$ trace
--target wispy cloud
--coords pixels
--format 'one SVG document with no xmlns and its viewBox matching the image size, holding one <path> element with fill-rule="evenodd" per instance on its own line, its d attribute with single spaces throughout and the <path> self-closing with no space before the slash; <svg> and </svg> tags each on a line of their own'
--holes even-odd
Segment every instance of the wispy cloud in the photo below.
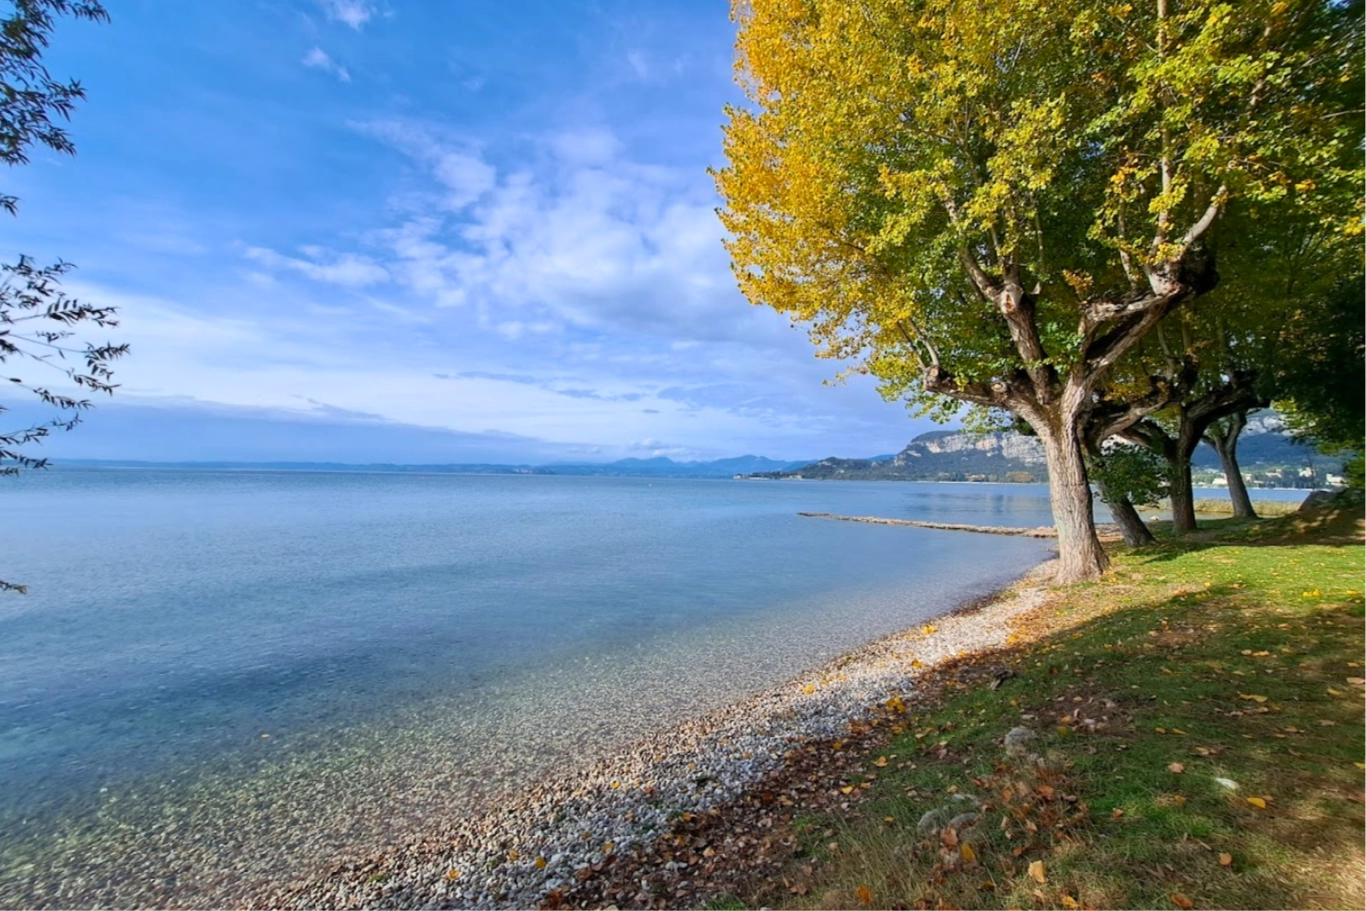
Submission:
<svg viewBox="0 0 1366 911">
<path fill-rule="evenodd" d="M 329 19 L 343 24 L 358 31 L 375 16 L 377 11 L 375 5 L 367 0 L 319 0 L 320 5 Z"/>
<path fill-rule="evenodd" d="M 272 270 L 292 270 L 315 281 L 355 288 L 360 288 L 388 281 L 390 276 L 387 270 L 369 258 L 349 253 L 331 256 L 329 262 L 319 261 L 328 254 L 312 246 L 305 251 L 308 259 L 289 257 L 269 249 L 257 247 L 247 247 L 243 256 Z"/>
<path fill-rule="evenodd" d="M 347 69 L 337 63 L 324 51 L 319 47 L 314 46 L 301 61 L 305 67 L 320 70 L 333 76 L 343 83 L 350 83 L 351 78 Z"/>
</svg>

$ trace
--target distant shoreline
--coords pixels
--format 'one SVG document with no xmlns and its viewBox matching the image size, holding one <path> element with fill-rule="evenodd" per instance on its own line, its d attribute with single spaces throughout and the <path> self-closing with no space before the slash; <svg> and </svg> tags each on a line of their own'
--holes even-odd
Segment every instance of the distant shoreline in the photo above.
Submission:
<svg viewBox="0 0 1366 911">
<path fill-rule="evenodd" d="M 151 470 L 260 473 L 279 472 L 353 474 L 459 475 L 509 477 L 524 476 L 547 477 L 587 477 L 656 480 L 694 480 L 799 481 L 803 483 L 846 483 L 850 480 L 867 483 L 959 485 L 977 487 L 989 484 L 1047 487 L 1047 481 L 986 481 L 882 478 L 852 479 L 818 478 L 788 478 L 778 479 L 748 476 L 609 470 L 611 464 L 555 465 L 444 464 L 412 465 L 389 463 L 271 462 L 161 462 L 126 460 L 52 460 L 49 470 Z M 1309 492 L 1329 487 L 1248 487 L 1249 492 Z M 1227 487 L 1194 485 L 1193 490 L 1227 492 Z"/>
</svg>

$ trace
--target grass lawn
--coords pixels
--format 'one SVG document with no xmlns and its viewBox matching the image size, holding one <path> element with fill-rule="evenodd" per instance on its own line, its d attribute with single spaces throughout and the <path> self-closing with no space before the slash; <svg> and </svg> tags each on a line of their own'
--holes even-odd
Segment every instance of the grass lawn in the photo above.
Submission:
<svg viewBox="0 0 1366 911">
<path fill-rule="evenodd" d="M 1249 524 L 1216 520 L 1192 538 L 1116 555 L 1112 570 L 1100 582 L 1070 586 L 1022 623 L 1013 648 L 982 658 L 1016 672 L 995 690 L 983 684 L 954 691 L 929 709 L 912 709 L 893 718 L 895 733 L 846 784 L 865 795 L 850 811 L 810 813 L 793 821 L 802 847 L 787 876 L 754 886 L 744 903 L 797 908 L 1037 908 L 1363 908 L 1363 677 L 1363 553 L 1357 516 L 1340 514 L 1317 523 L 1293 517 Z M 1021 755 L 1008 756 L 1001 741 L 1017 725 L 1035 733 Z M 944 807 L 937 819 L 921 822 L 926 813 Z"/>
</svg>

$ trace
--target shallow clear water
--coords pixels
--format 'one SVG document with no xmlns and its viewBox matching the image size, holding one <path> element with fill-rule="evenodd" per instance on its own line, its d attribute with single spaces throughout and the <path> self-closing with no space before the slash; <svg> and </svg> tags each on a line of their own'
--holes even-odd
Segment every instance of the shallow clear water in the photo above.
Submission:
<svg viewBox="0 0 1366 911">
<path fill-rule="evenodd" d="M 0 598 L 0 905 L 60 903 L 43 890 L 64 879 L 67 896 L 120 904 L 205 903 L 226 876 L 295 874 L 342 852 L 368 851 L 422 831 L 434 817 L 471 808 L 541 770 L 604 751 L 769 686 L 873 638 L 918 622 L 1003 584 L 1048 555 L 1047 542 L 798 518 L 800 510 L 995 525 L 1037 526 L 1051 522 L 1043 486 L 884 483 L 800 483 L 344 473 L 69 469 L 25 475 L 1 488 L 5 527 L 0 575 L 30 585 L 30 595 Z"/>
</svg>

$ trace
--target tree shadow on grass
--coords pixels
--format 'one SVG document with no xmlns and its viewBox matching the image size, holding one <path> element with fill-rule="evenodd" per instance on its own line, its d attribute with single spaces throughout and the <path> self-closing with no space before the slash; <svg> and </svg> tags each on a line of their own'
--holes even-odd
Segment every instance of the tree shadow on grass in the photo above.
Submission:
<svg viewBox="0 0 1366 911">
<path fill-rule="evenodd" d="M 1302 513 L 1265 520 L 1244 520 L 1224 519 L 1206 523 L 1194 533 L 1178 537 L 1171 536 L 1170 523 L 1160 523 L 1153 529 L 1160 539 L 1158 544 L 1136 549 L 1131 552 L 1155 562 L 1169 561 L 1186 553 L 1220 547 L 1286 547 L 1307 544 L 1335 547 L 1361 547 L 1366 540 L 1366 518 L 1359 507 L 1329 505 Z"/>
</svg>

